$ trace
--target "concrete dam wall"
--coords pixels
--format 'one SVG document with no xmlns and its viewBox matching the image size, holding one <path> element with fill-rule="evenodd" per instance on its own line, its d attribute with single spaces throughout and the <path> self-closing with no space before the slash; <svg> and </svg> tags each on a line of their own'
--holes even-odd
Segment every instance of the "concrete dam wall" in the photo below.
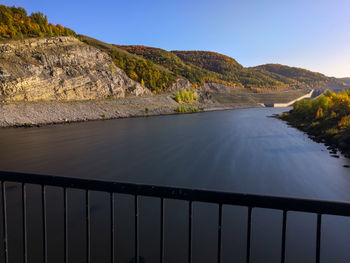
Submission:
<svg viewBox="0 0 350 263">
<path fill-rule="evenodd" d="M 302 96 L 296 99 L 286 103 L 279 103 L 269 104 L 265 104 L 265 107 L 287 107 L 291 106 L 296 102 L 303 99 L 307 99 L 312 97 L 314 90 L 311 90 L 310 92 L 305 95 Z"/>
</svg>

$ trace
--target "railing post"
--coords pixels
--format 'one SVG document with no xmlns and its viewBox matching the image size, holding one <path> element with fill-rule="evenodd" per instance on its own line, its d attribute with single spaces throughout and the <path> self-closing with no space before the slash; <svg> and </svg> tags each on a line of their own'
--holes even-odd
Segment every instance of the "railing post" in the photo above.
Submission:
<svg viewBox="0 0 350 263">
<path fill-rule="evenodd" d="M 161 223 L 160 230 L 160 262 L 163 263 L 164 261 L 164 200 L 165 199 L 161 198 L 160 209 L 160 225 Z"/>
<path fill-rule="evenodd" d="M 135 218 L 135 263 L 139 263 L 139 235 L 138 231 L 139 215 L 138 201 L 138 197 L 139 196 L 135 195 L 134 200 Z"/>
<path fill-rule="evenodd" d="M 23 222 L 23 227 L 22 225 L 23 231 L 23 241 L 24 259 L 24 263 L 27 263 L 27 225 L 26 208 L 27 201 L 26 198 L 26 187 L 25 183 L 22 183 L 22 198 Z"/>
<path fill-rule="evenodd" d="M 248 207 L 248 214 L 247 231 L 247 237 L 246 258 L 246 262 L 249 263 L 250 263 L 251 241 L 251 228 L 252 212 L 252 207 Z"/>
<path fill-rule="evenodd" d="M 86 250 L 87 262 L 90 263 L 90 205 L 89 190 L 86 190 L 85 194 L 86 204 Z"/>
<path fill-rule="evenodd" d="M 285 261 L 285 250 L 286 246 L 285 248 L 286 240 L 286 232 L 287 216 L 287 211 L 285 210 L 283 210 L 282 228 L 282 238 L 281 255 L 281 263 L 284 263 Z"/>
<path fill-rule="evenodd" d="M 219 210 L 218 227 L 218 263 L 221 263 L 221 249 L 222 245 L 221 247 L 222 231 L 222 204 L 219 204 Z"/>
<path fill-rule="evenodd" d="M 115 258 L 114 249 L 114 241 L 115 233 L 114 220 L 115 222 L 114 215 L 114 205 L 115 207 L 114 200 L 114 195 L 112 191 L 110 194 L 110 207 L 111 219 L 110 217 L 111 225 L 111 263 L 114 263 L 114 256 Z"/>
<path fill-rule="evenodd" d="M 321 232 L 322 218 L 322 214 L 317 214 L 317 226 L 316 243 L 316 263 L 319 263 L 320 261 L 320 257 L 321 241 Z"/>
<path fill-rule="evenodd" d="M 192 204 L 193 206 L 192 201 L 189 201 L 189 212 L 188 231 L 188 263 L 192 263 Z"/>
<path fill-rule="evenodd" d="M 68 263 L 68 206 L 67 193 L 67 189 L 65 186 L 63 189 L 63 201 L 64 223 L 64 262 L 67 263 Z"/>
<path fill-rule="evenodd" d="M 43 258 L 45 263 L 47 262 L 47 226 L 46 209 L 46 190 L 45 185 L 43 185 L 41 186 L 42 194 L 42 213 L 43 235 Z"/>
<path fill-rule="evenodd" d="M 8 242 L 7 223 L 7 216 L 6 197 L 6 188 L 5 181 L 2 181 L 2 205 L 3 223 L 4 242 L 4 249 L 5 263 L 8 263 Z"/>
</svg>

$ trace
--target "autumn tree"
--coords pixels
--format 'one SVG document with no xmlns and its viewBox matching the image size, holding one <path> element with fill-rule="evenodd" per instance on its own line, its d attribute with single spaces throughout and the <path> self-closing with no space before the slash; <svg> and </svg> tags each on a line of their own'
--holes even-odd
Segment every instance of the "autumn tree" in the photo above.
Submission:
<svg viewBox="0 0 350 263">
<path fill-rule="evenodd" d="M 75 32 L 69 28 L 65 28 L 59 25 L 55 26 L 48 23 L 48 18 L 43 13 L 39 12 L 32 13 L 29 17 L 26 11 L 23 7 L 7 7 L 3 5 L 0 5 L 0 38 L 20 38 L 38 36 L 42 37 L 45 36 L 76 36 Z"/>
</svg>

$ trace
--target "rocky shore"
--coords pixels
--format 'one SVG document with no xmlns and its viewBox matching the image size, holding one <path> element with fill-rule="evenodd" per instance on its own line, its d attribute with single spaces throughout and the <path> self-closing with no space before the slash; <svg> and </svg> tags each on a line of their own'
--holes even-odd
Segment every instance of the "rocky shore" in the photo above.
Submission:
<svg viewBox="0 0 350 263">
<path fill-rule="evenodd" d="M 158 96 L 130 97 L 111 100 L 78 101 L 62 102 L 55 101 L 49 102 L 29 102 L 7 103 L 0 103 L 0 127 L 25 127 L 38 126 L 52 124 L 66 123 L 96 120 L 101 120 L 121 118 L 162 115 L 178 114 L 175 109 L 180 105 L 168 95 Z M 197 103 L 196 105 L 202 111 L 224 110 L 253 107 L 258 107 L 258 104 L 205 104 Z"/>
<path fill-rule="evenodd" d="M 326 145 L 328 150 L 332 157 L 337 158 L 339 158 L 338 152 L 339 152 L 347 158 L 350 158 L 350 148 L 348 144 L 345 144 L 336 140 L 332 137 L 331 136 L 327 136 L 324 134 L 318 131 L 314 130 L 303 123 L 303 121 L 296 118 L 292 116 L 288 113 L 287 113 L 280 115 L 276 115 L 275 117 L 284 121 L 289 125 L 302 131 L 306 133 L 310 139 L 311 139 L 319 143 L 322 143 Z"/>
</svg>

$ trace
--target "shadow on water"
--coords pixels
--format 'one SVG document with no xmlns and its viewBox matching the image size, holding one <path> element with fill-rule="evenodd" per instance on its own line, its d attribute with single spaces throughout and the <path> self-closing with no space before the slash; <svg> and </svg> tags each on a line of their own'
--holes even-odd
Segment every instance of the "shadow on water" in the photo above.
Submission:
<svg viewBox="0 0 350 263">
<path fill-rule="evenodd" d="M 167 116 L 147 118 L 139 118 L 28 129 L 0 129 L 0 169 L 120 181 L 263 194 L 350 201 L 350 171 L 343 165 L 349 165 L 350 161 L 342 157 L 332 159 L 324 145 L 313 142 L 304 134 L 269 116 L 283 110 L 279 109 L 250 109 L 178 116 Z M 280 262 L 282 212 L 265 209 L 253 209 L 252 226 L 251 262 Z M 165 199 L 164 252 L 165 262 L 188 262 L 188 202 Z M 193 203 L 193 262 L 216 262 L 217 250 L 218 205 Z M 286 248 L 286 262 L 311 262 L 315 261 L 316 216 L 312 214 L 289 212 L 288 217 Z M 160 199 L 139 197 L 139 248 L 140 262 L 155 263 L 160 262 Z M 246 207 L 223 206 L 222 262 L 246 262 L 247 212 Z M 135 262 L 135 234 L 134 197 L 117 193 L 115 197 L 115 253 L 116 262 L 126 263 Z M 110 262 L 111 238 L 110 225 L 109 194 L 91 191 L 91 227 L 91 262 Z M 69 262 L 85 262 L 87 257 L 86 242 L 86 211 L 84 191 L 69 189 L 68 194 Z M 323 262 L 347 262 L 350 257 L 350 219 L 341 217 L 330 216 L 323 219 L 321 256 Z M 48 262 L 63 262 L 64 241 L 63 228 L 63 190 L 56 187 L 47 187 Z M 7 183 L 6 188 L 9 222 L 9 262 L 23 262 L 23 241 L 21 195 L 19 184 Z M 42 222 L 40 186 L 27 185 L 28 256 L 35 262 L 42 262 Z M 4 255 L 3 246 L 0 246 L 0 257 Z M 0 239 L 5 234 L 0 228 Z"/>
</svg>

